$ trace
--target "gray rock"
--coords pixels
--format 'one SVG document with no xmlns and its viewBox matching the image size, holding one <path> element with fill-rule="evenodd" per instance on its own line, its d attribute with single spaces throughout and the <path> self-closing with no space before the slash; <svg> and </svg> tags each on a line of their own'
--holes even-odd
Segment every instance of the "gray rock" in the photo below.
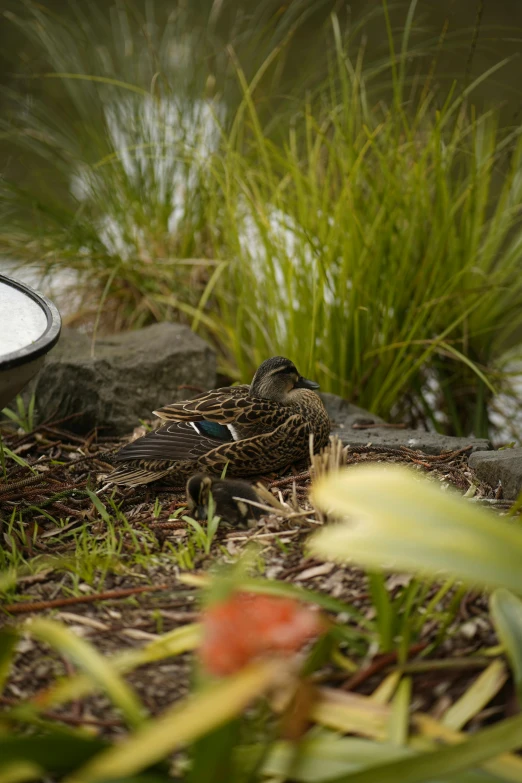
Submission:
<svg viewBox="0 0 522 783">
<path fill-rule="evenodd" d="M 492 447 L 487 439 L 463 438 L 447 436 L 418 430 L 368 426 L 363 425 L 382 424 L 386 423 L 381 418 L 352 404 L 336 395 L 323 393 L 321 396 L 332 422 L 332 433 L 338 436 L 345 445 L 349 445 L 353 447 L 371 445 L 397 448 L 401 446 L 431 454 L 436 455 L 446 451 L 453 451 L 471 446 L 471 451 L 487 451 Z"/>
<path fill-rule="evenodd" d="M 200 387 L 204 390 L 215 386 L 216 374 L 215 354 L 212 348 L 185 326 L 169 323 L 160 323 L 138 330 L 98 339 L 91 356 L 91 341 L 86 335 L 71 329 L 64 329 L 57 345 L 50 353 L 44 367 L 37 377 L 34 387 L 39 420 L 60 419 L 79 413 L 62 426 L 75 432 L 85 433 L 97 426 L 103 434 L 126 434 L 139 424 L 139 419 L 151 418 L 153 410 L 175 400 L 194 396 L 195 390 L 178 388 L 183 385 Z"/>
<path fill-rule="evenodd" d="M 470 456 L 469 464 L 475 472 L 478 478 L 488 483 L 491 487 L 496 488 L 500 482 L 502 486 L 502 494 L 504 499 L 513 500 L 517 498 L 522 489 L 522 448 L 511 448 L 498 451 L 477 451 Z"/>
</svg>

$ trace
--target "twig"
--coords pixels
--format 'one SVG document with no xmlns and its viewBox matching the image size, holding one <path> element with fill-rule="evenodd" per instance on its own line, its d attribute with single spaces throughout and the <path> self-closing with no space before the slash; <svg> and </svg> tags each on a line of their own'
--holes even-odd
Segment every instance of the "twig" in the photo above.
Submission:
<svg viewBox="0 0 522 783">
<path fill-rule="evenodd" d="M 269 485 L 269 489 L 276 487 L 282 487 L 290 485 L 294 482 L 310 479 L 310 472 L 311 471 L 307 470 L 296 475 L 294 475 L 272 481 Z"/>
<path fill-rule="evenodd" d="M 153 586 L 143 586 L 132 588 L 109 591 L 83 596 L 64 598 L 46 601 L 20 603 L 16 604 L 12 604 L 2 607 L 3 611 L 12 614 L 18 614 L 72 605 L 79 603 L 90 603 L 100 600 L 118 599 L 141 593 L 163 591 L 169 588 L 169 584 L 162 584 Z"/>
<path fill-rule="evenodd" d="M 341 687 L 344 690 L 354 690 L 371 677 L 397 661 L 398 651 L 394 651 L 387 654 L 382 655 L 365 668 L 360 670 L 346 681 Z M 427 643 L 423 642 L 412 646 L 408 651 L 408 658 L 422 651 L 427 647 Z"/>
<path fill-rule="evenodd" d="M 47 478 L 44 474 L 39 474 L 37 475 L 32 475 L 24 479 L 14 482 L 10 484 L 0 484 L 0 494 L 4 495 L 3 494 L 11 492 L 14 490 L 33 484 L 40 483 L 45 483 Z"/>
</svg>

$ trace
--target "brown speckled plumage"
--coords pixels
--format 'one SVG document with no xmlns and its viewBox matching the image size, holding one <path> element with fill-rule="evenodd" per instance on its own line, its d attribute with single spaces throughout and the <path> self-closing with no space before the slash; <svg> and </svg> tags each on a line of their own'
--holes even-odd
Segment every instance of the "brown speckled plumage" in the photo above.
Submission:
<svg viewBox="0 0 522 783">
<path fill-rule="evenodd" d="M 250 386 L 227 387 L 210 391 L 187 401 L 175 402 L 155 412 L 166 424 L 123 447 L 114 460 L 125 463 L 110 475 L 110 479 L 119 484 L 136 485 L 150 482 L 170 475 L 177 483 L 199 469 L 219 475 L 228 462 L 227 476 L 250 476 L 284 467 L 308 457 L 310 433 L 314 435 L 314 450 L 318 451 L 328 444 L 330 422 L 322 401 L 312 389 L 319 385 L 300 376 L 292 362 L 282 357 L 272 357 L 259 367 Z"/>
</svg>

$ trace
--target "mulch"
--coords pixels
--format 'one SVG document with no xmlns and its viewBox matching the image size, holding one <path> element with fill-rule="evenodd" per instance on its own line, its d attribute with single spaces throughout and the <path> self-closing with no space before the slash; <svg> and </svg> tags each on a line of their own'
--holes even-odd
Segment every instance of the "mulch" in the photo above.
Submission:
<svg viewBox="0 0 522 783">
<path fill-rule="evenodd" d="M 4 548 L 16 549 L 20 560 L 41 561 L 39 569 L 24 568 L 10 603 L 0 602 L 0 624 L 24 622 L 28 617 L 45 615 L 61 620 L 107 655 L 136 646 L 198 618 L 198 594 L 177 579 L 183 570 L 173 553 L 187 542 L 189 534 L 182 513 L 185 498 L 183 486 L 114 487 L 106 478 L 111 469 L 110 454 L 122 445 L 121 440 L 98 437 L 96 431 L 84 438 L 64 430 L 65 422 L 44 423 L 31 434 L 3 430 L 3 444 L 25 460 L 31 468 L 14 465 L 9 459 L 7 476 L 0 478 L 0 528 Z M 231 561 L 253 540 L 258 543 L 265 576 L 326 593 L 348 603 L 371 619 L 373 608 L 365 575 L 358 569 L 317 562 L 304 555 L 305 540 L 320 522 L 307 498 L 311 477 L 306 465 L 298 465 L 286 474 L 258 477 L 289 513 L 268 513 L 246 530 L 220 525 L 209 556 L 197 551 L 189 570 L 204 573 L 218 561 Z M 442 483 L 452 485 L 465 492 L 473 486 L 476 500 L 502 510 L 510 505 L 497 498 L 493 489 L 477 481 L 467 463 L 465 449 L 433 457 L 406 448 L 391 449 L 368 446 L 347 451 L 346 464 L 376 461 L 408 463 Z M 70 663 L 39 642 L 25 635 L 18 646 L 15 663 L 0 700 L 0 706 L 23 702 L 72 669 Z M 484 595 L 470 592 L 462 599 L 457 618 L 436 650 L 435 657 L 467 660 L 472 653 L 497 643 Z M 144 666 L 126 676 L 153 715 L 187 694 L 191 676 L 191 656 L 185 655 Z M 77 545 L 73 533 L 82 529 L 95 541 L 108 535 L 108 526 L 92 496 L 93 492 L 110 513 L 120 555 L 92 580 L 78 583 L 73 569 L 58 568 L 56 558 L 73 558 Z M 478 672 L 464 663 L 461 668 L 413 674 L 413 696 L 416 708 L 436 712 L 443 700 L 458 698 Z M 88 724 L 110 737 L 123 731 L 123 724 L 104 696 L 97 695 L 59 709 L 51 715 L 70 725 Z M 375 656 L 373 650 L 354 676 L 330 666 L 318 675 L 327 684 L 364 693 L 371 692 L 395 663 L 394 656 Z M 499 719 L 511 710 L 512 688 L 511 683 L 483 719 Z M 438 627 L 427 625 L 411 650 L 412 658 L 436 638 Z M 391 575 L 387 584 L 392 596 L 405 584 L 401 575 Z"/>
</svg>

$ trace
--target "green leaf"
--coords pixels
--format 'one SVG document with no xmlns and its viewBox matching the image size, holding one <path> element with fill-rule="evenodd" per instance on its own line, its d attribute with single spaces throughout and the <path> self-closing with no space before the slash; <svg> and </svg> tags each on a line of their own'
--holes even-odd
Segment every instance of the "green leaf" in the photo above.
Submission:
<svg viewBox="0 0 522 783">
<path fill-rule="evenodd" d="M 386 762 L 415 756 L 415 751 L 408 747 L 400 747 L 387 743 L 378 742 L 352 737 L 341 737 L 330 732 L 326 732 L 320 736 L 307 738 L 301 743 L 297 755 L 295 746 L 290 743 L 282 742 L 276 743 L 271 750 L 268 758 L 263 766 L 263 772 L 267 775 L 286 777 L 290 769 L 291 779 L 302 783 L 330 783 L 341 776 L 375 766 L 376 762 Z M 459 779 L 459 783 L 493 783 L 499 779 L 492 775 L 481 772 L 468 773 Z M 238 748 L 238 754 L 241 759 L 259 754 L 259 748 Z M 443 783 L 443 779 L 438 778 L 436 783 Z M 381 783 L 376 777 L 374 783 Z M 455 783 L 455 778 L 450 779 Z"/>
<path fill-rule="evenodd" d="M 101 751 L 108 747 L 108 743 L 95 737 L 83 737 L 78 734 L 64 729 L 58 728 L 41 736 L 10 736 L 0 735 L 0 771 L 4 772 L 3 765 L 12 765 L 22 762 L 29 762 L 44 770 L 47 774 L 60 775 L 70 772 L 82 765 Z"/>
<path fill-rule="evenodd" d="M 328 526 L 312 536 L 309 546 L 313 555 L 329 560 L 354 563 L 372 568 L 408 572 L 438 578 L 446 574 L 467 583 L 492 588 L 502 586 L 522 593 L 522 529 L 463 499 L 450 490 L 444 491 L 412 470 L 400 466 L 361 465 L 328 475 L 317 482 L 312 491 L 313 500 L 322 511 L 344 518 L 343 522 Z"/>
<path fill-rule="evenodd" d="M 380 649 L 384 652 L 389 652 L 394 646 L 393 632 L 394 626 L 394 611 L 391 599 L 385 584 L 385 580 L 382 573 L 370 571 L 367 576 L 369 589 L 372 601 L 372 605 L 375 609 L 376 613 L 376 623 L 380 638 Z"/>
<path fill-rule="evenodd" d="M 466 741 L 450 747 L 445 747 L 410 758 L 401 759 L 387 763 L 375 765 L 363 771 L 336 777 L 330 780 L 331 783 L 403 783 L 433 783 L 455 773 L 464 772 L 507 751 L 518 749 L 522 746 L 522 715 L 505 720 L 479 732 Z M 458 780 L 465 779 L 459 776 Z"/>
<path fill-rule="evenodd" d="M 4 592 L 11 588 L 12 586 L 16 584 L 17 576 L 16 569 L 12 568 L 6 570 L 0 571 L 0 593 Z"/>
<path fill-rule="evenodd" d="M 490 611 L 498 636 L 504 647 L 512 669 L 519 702 L 522 704 L 522 601 L 507 590 L 498 588 L 492 595 L 490 601 Z"/>
<path fill-rule="evenodd" d="M 389 740 L 393 745 L 404 746 L 407 744 L 409 727 L 412 684 L 411 678 L 403 678 L 398 687 L 392 702 L 392 709 L 389 724 Z"/>
<path fill-rule="evenodd" d="M 106 508 L 98 497 L 92 490 L 86 489 L 87 493 L 104 522 L 110 522 L 111 518 Z"/>
<path fill-rule="evenodd" d="M 0 769 L 0 783 L 24 783 L 31 780 L 40 780 L 42 777 L 43 770 L 36 765 L 28 761 L 23 760 L 10 764 L 1 764 Z"/>
<path fill-rule="evenodd" d="M 36 476 L 36 472 L 34 468 L 28 464 L 26 460 L 25 460 L 3 444 L 2 445 L 1 449 L 2 453 L 2 461 L 6 457 L 11 459 L 17 464 L 22 467 L 29 469 Z"/>
<path fill-rule="evenodd" d="M 480 712 L 496 695 L 507 680 L 507 673 L 504 661 L 494 660 L 485 671 L 480 674 L 470 687 L 466 691 L 447 711 L 441 721 L 447 727 L 458 730 L 465 726 L 471 718 Z"/>
</svg>

